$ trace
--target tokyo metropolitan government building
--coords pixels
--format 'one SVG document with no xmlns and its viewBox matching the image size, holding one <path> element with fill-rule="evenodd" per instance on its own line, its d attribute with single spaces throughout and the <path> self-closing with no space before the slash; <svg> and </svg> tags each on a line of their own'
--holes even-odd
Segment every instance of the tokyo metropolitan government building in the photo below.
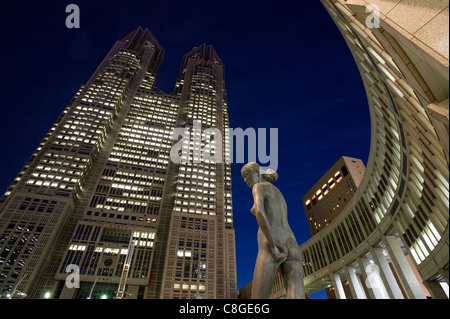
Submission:
<svg viewBox="0 0 450 319">
<path fill-rule="evenodd" d="M 167 94 L 155 89 L 155 81 L 163 59 L 164 50 L 149 31 L 139 27 L 114 45 L 87 83 L 80 88 L 0 200 L 0 293 L 2 298 L 20 298 L 25 294 L 31 298 L 234 298 L 237 292 L 235 246 L 232 212 L 230 164 L 207 161 L 189 161 L 174 163 L 169 156 L 176 139 L 171 134 L 175 128 L 184 128 L 191 133 L 190 145 L 191 153 L 206 143 L 195 134 L 194 125 L 200 122 L 202 131 L 211 126 L 222 132 L 229 127 L 223 65 L 212 46 L 203 44 L 184 56 L 173 94 Z M 225 139 L 216 146 L 227 150 L 229 140 Z"/>
</svg>

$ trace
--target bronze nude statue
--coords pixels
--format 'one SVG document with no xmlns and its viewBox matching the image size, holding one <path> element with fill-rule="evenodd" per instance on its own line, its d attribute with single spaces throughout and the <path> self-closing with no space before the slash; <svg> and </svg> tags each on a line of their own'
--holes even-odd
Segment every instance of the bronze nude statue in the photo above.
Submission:
<svg viewBox="0 0 450 319">
<path fill-rule="evenodd" d="M 276 172 L 272 170 L 263 171 L 257 163 L 252 162 L 247 164 L 240 170 L 245 182 L 252 190 L 254 200 L 254 204 L 250 211 L 256 216 L 259 227 L 257 238 L 259 248 L 254 271 L 254 275 L 252 285 L 252 299 L 269 299 L 279 266 L 286 288 L 288 299 L 305 299 L 303 279 L 302 256 L 300 248 L 288 223 L 287 214 L 287 206 L 281 191 L 271 183 L 277 180 L 278 176 Z"/>
</svg>

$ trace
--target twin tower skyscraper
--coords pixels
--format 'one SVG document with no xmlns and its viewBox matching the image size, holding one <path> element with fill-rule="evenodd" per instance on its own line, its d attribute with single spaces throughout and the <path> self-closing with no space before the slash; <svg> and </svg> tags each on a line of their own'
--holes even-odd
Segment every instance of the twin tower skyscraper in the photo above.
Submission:
<svg viewBox="0 0 450 319">
<path fill-rule="evenodd" d="M 213 127 L 225 133 L 229 126 L 223 64 L 212 46 L 203 44 L 184 56 L 173 94 L 167 94 L 155 89 L 155 83 L 165 51 L 149 31 L 139 27 L 114 45 L 87 83 L 80 88 L 36 149 L 0 200 L 0 297 L 19 298 L 25 294 L 32 298 L 235 298 L 237 293 L 235 239 L 233 226 L 230 164 L 204 161 L 185 161 L 175 164 L 170 158 L 171 147 L 175 142 L 170 133 L 180 127 L 192 132 L 194 123 L 201 123 L 202 129 Z M 191 133 L 190 148 L 193 152 L 205 144 Z M 229 142 L 225 137 L 217 147 L 229 149 Z"/>
</svg>

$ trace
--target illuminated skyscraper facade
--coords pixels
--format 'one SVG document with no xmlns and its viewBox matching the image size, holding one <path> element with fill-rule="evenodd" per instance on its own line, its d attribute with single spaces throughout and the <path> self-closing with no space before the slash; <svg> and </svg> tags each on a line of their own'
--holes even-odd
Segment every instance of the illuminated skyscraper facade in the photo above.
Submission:
<svg viewBox="0 0 450 319">
<path fill-rule="evenodd" d="M 174 94 L 166 94 L 153 88 L 165 51 L 147 29 L 138 28 L 115 44 L 87 83 L 81 87 L 0 200 L 0 294 L 17 298 L 22 291 L 32 298 L 215 298 L 233 298 L 236 293 L 235 247 L 231 203 L 231 180 L 229 164 L 193 160 L 180 163 L 171 162 L 170 152 L 174 142 L 172 132 L 177 127 L 192 130 L 193 122 L 200 122 L 203 130 L 212 126 L 222 131 L 228 127 L 228 120 L 222 63 L 213 48 L 204 44 L 194 49 L 184 57 Z M 203 147 L 206 142 L 192 136 L 192 147 Z M 227 148 L 228 141 L 224 140 L 220 147 Z"/>
</svg>

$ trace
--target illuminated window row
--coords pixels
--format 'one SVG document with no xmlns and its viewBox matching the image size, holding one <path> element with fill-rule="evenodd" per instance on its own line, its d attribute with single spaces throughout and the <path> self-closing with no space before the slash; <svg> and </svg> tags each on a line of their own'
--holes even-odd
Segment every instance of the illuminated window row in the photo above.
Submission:
<svg viewBox="0 0 450 319">
<path fill-rule="evenodd" d="M 72 118 L 67 120 L 65 126 L 64 124 L 64 128 L 71 128 L 75 129 L 79 127 L 86 130 L 92 130 L 100 128 L 104 127 L 102 126 L 104 125 L 91 121 L 81 121 L 78 119 L 77 119 Z"/>
<path fill-rule="evenodd" d="M 141 101 L 140 103 L 150 104 L 167 105 L 173 106 L 177 106 L 178 105 L 174 104 L 172 99 L 156 97 L 154 96 L 145 95 L 143 96 L 135 96 L 134 99 L 137 100 Z"/>
<path fill-rule="evenodd" d="M 139 238 L 144 238 L 144 239 L 148 238 L 150 239 L 154 239 L 156 234 L 153 232 L 134 232 L 133 235 L 134 237 Z"/>
<path fill-rule="evenodd" d="M 85 245 L 78 245 L 72 244 L 71 246 L 70 244 L 69 250 L 80 251 L 85 251 L 87 246 Z"/>
<path fill-rule="evenodd" d="M 181 284 L 179 283 L 175 283 L 173 287 L 174 289 L 178 289 L 189 290 L 187 289 L 193 290 L 197 290 L 197 288 L 198 286 L 198 290 L 204 291 L 206 289 L 205 285 L 199 284 L 201 285 L 193 284 L 189 284 L 185 283 Z"/>
<path fill-rule="evenodd" d="M 150 157 L 141 155 L 127 153 L 121 152 L 111 152 L 111 154 L 110 158 L 126 158 L 135 159 L 143 161 L 166 164 L 168 164 L 168 163 L 167 159 L 161 158 Z"/>
<path fill-rule="evenodd" d="M 216 175 L 215 171 L 216 169 L 214 165 L 201 165 L 201 167 L 199 168 L 195 166 L 193 168 L 191 163 L 188 164 L 186 164 L 180 167 L 180 170 L 184 171 L 185 170 L 189 172 L 191 172 L 191 171 L 196 173 L 212 175 Z"/>
<path fill-rule="evenodd" d="M 157 117 L 160 118 L 165 118 L 169 121 L 175 121 L 177 114 L 177 110 L 172 110 L 172 108 L 155 107 L 154 105 L 132 105 L 129 115 L 128 120 L 136 118 L 145 119 L 153 119 Z"/>
<path fill-rule="evenodd" d="M 169 130 L 173 130 L 174 126 L 176 122 L 176 119 L 166 119 L 166 121 L 162 120 L 156 120 L 152 118 L 148 118 L 140 116 L 133 116 L 135 117 L 125 119 L 125 122 L 130 123 L 135 123 L 144 124 L 152 126 L 162 126 Z"/>
<path fill-rule="evenodd" d="M 171 136 L 168 134 L 162 134 L 150 132 L 141 132 L 141 134 L 133 133 L 129 133 L 129 130 L 125 129 L 123 129 L 120 133 L 119 137 L 130 137 L 138 139 L 149 140 L 155 140 L 161 142 L 166 141 Z"/>
<path fill-rule="evenodd" d="M 124 224 L 129 225 L 130 222 L 142 222 L 148 224 L 155 224 L 158 220 L 155 218 L 145 217 L 141 217 L 133 215 L 129 215 L 129 209 L 124 213 L 101 212 L 96 212 L 88 211 L 86 212 L 87 220 L 92 219 L 97 221 L 101 218 L 105 218 L 110 221 L 113 219 L 115 223 L 121 223 L 122 220 Z M 145 211 L 140 212 L 133 212 L 136 213 L 145 213 Z"/>
<path fill-rule="evenodd" d="M 211 209 L 215 209 L 216 207 L 216 205 L 212 204 L 207 204 L 199 202 L 191 202 L 179 200 L 176 200 L 176 204 L 187 206 L 193 206 L 207 208 Z"/>
<path fill-rule="evenodd" d="M 114 182 L 130 183 L 135 184 L 146 186 L 162 187 L 164 183 L 164 179 L 161 178 L 160 180 L 156 179 L 152 179 L 151 175 L 147 178 L 142 177 L 128 178 L 123 178 L 119 177 L 118 173 L 115 177 L 111 176 L 107 176 L 103 175 L 102 179 Z"/>
<path fill-rule="evenodd" d="M 121 136 L 121 140 L 126 140 L 127 144 L 130 143 L 138 144 L 147 145 L 154 147 L 164 148 L 168 148 L 168 146 L 167 141 L 163 140 L 156 140 L 156 142 L 154 137 L 149 139 L 133 138 L 129 137 L 123 138 L 125 137 Z"/>
<path fill-rule="evenodd" d="M 135 201 L 126 199 L 114 198 L 106 198 L 106 203 L 120 203 L 128 205 L 140 206 L 144 206 L 144 207 L 148 205 L 148 203 L 146 202 Z M 101 208 L 104 206 L 99 204 L 98 204 L 94 207 Z M 96 197 L 95 195 L 94 197 Z"/>
<path fill-rule="evenodd" d="M 215 178 L 211 178 L 205 177 L 201 175 L 198 175 L 198 176 L 194 174 L 185 174 L 181 173 L 180 172 L 179 177 L 186 178 L 192 178 L 196 179 L 203 180 L 206 182 L 208 181 L 211 182 L 215 182 L 216 180 Z"/>
<path fill-rule="evenodd" d="M 133 155 L 128 156 L 125 154 L 121 154 L 118 156 L 112 153 L 109 159 L 109 160 L 113 162 L 119 162 L 123 164 L 138 165 L 136 166 L 147 167 L 152 167 L 163 170 L 167 168 L 168 161 L 163 159 L 158 159 L 156 160 L 153 158 L 144 159 L 144 157 L 136 158 L 135 157 L 133 161 Z"/>
<path fill-rule="evenodd" d="M 323 196 L 327 195 L 331 189 L 333 189 L 336 185 L 338 183 L 342 180 L 342 176 L 340 171 L 337 171 L 334 175 L 334 177 L 331 177 L 326 184 L 325 184 L 319 189 L 316 192 L 312 197 L 312 198 L 307 200 L 305 203 L 308 209 L 311 208 L 311 204 L 313 205 L 319 201 L 323 198 Z"/>
<path fill-rule="evenodd" d="M 167 159 L 170 155 L 169 150 L 166 150 L 166 152 L 156 151 L 154 147 L 150 147 L 146 149 L 139 145 L 139 147 L 131 147 L 128 143 L 125 147 L 120 147 L 116 146 L 112 149 L 118 153 L 121 153 L 134 154 L 138 156 L 151 155 L 155 158 L 163 158 Z"/>
<path fill-rule="evenodd" d="M 150 139 L 160 141 L 166 140 L 170 138 L 170 132 L 168 131 L 164 131 L 164 133 L 154 132 L 150 131 L 146 131 L 131 129 L 124 127 L 123 127 L 121 131 L 121 136 L 128 136 L 140 139 Z"/>
<path fill-rule="evenodd" d="M 134 133 L 147 133 L 146 131 L 151 131 L 149 132 L 148 133 L 152 133 L 157 134 L 160 136 L 164 136 L 164 135 L 168 136 L 170 135 L 170 131 L 169 130 L 161 129 L 155 127 L 139 125 L 134 125 L 130 126 L 126 125 L 123 125 L 122 128 L 124 130 L 130 131 Z"/>
<path fill-rule="evenodd" d="M 136 173 L 131 173 L 123 171 L 116 171 L 114 180 L 120 181 L 123 182 L 134 182 L 138 181 L 153 182 L 156 184 L 160 184 L 160 185 L 164 184 L 164 178 L 159 176 L 154 176 L 144 175 Z"/>
<path fill-rule="evenodd" d="M 78 180 L 78 178 L 63 177 L 64 175 L 62 176 L 58 175 L 54 175 L 48 174 L 50 175 L 45 174 L 33 173 L 32 176 L 37 177 L 43 179 L 47 179 L 53 180 L 51 179 L 63 180 L 67 182 L 69 182 L 76 183 Z"/>
<path fill-rule="evenodd" d="M 195 208 L 179 207 L 175 207 L 174 210 L 178 212 L 181 212 L 195 214 L 200 214 L 214 216 L 217 214 L 213 211 L 208 211 L 208 209 L 200 208 Z"/>
<path fill-rule="evenodd" d="M 103 115 L 107 116 L 111 115 L 111 112 L 107 110 L 102 110 L 104 109 L 94 107 L 90 107 L 78 105 L 78 106 L 75 107 L 76 110 L 79 110 L 79 112 L 74 114 L 87 115 L 91 115 L 97 113 L 102 114 L 99 116 Z M 85 112 L 91 112 L 89 113 L 83 113 Z M 80 111 L 85 111 L 83 112 Z"/>
<path fill-rule="evenodd" d="M 179 194 L 181 193 L 177 194 L 177 198 L 190 198 L 193 200 L 197 199 L 198 200 L 209 201 L 214 202 L 215 200 L 216 199 L 212 196 L 206 197 L 204 195 L 188 194 Z"/>
<path fill-rule="evenodd" d="M 129 158 L 133 153 L 136 159 L 141 156 L 147 157 L 149 155 L 156 159 L 157 158 L 166 159 L 167 161 L 170 156 L 169 148 L 164 151 L 158 148 L 150 146 L 148 147 L 144 147 L 140 145 L 137 146 L 129 144 L 118 143 L 113 147 L 113 151 L 118 154 L 125 154 L 123 153 L 129 154 Z"/>
</svg>

